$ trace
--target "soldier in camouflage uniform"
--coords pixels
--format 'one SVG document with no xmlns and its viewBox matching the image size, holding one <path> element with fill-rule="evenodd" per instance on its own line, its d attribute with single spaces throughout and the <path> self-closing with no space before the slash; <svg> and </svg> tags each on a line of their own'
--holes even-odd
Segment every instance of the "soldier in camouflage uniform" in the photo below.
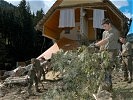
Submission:
<svg viewBox="0 0 133 100">
<path fill-rule="evenodd" d="M 118 53 L 118 43 L 119 37 L 118 33 L 116 29 L 112 27 L 111 22 L 109 19 L 103 19 L 102 25 L 105 30 L 103 33 L 102 40 L 97 42 L 96 44 L 95 42 L 95 46 L 100 46 L 100 50 L 107 51 L 109 55 L 110 61 L 110 65 L 105 68 L 105 76 L 104 80 L 107 85 L 108 89 L 106 90 L 112 90 L 112 76 L 111 78 L 112 67 L 115 65 L 116 57 Z"/>
<path fill-rule="evenodd" d="M 35 82 L 35 86 L 36 92 L 39 92 L 38 85 L 38 79 L 36 74 L 36 70 L 35 61 L 34 63 L 32 58 L 31 61 L 30 67 L 31 66 L 29 70 L 28 68 L 28 74 L 29 78 L 28 83 L 28 92 L 30 96 L 32 94 L 31 90 L 33 83 L 34 82 Z"/>
<path fill-rule="evenodd" d="M 123 69 L 124 73 L 124 81 L 128 81 L 126 82 L 131 83 L 132 81 L 132 55 L 131 57 L 132 51 L 131 44 L 129 41 L 128 43 L 125 36 L 121 36 L 123 37 L 120 37 L 120 42 L 124 43 L 122 45 L 122 50 L 121 54 L 123 59 L 122 60 Z"/>
<path fill-rule="evenodd" d="M 38 78 L 38 81 L 41 81 L 41 77 L 43 74 L 43 80 L 45 80 L 45 72 L 42 65 L 40 64 L 40 60 L 33 58 L 32 57 L 31 62 L 32 64 L 33 62 L 36 69 L 36 73 Z"/>
<path fill-rule="evenodd" d="M 43 74 L 44 79 L 45 77 L 45 73 L 41 65 L 40 66 L 40 61 L 38 59 L 32 58 L 31 60 L 31 64 L 28 66 L 31 66 L 29 70 L 28 71 L 29 80 L 28 89 L 28 93 L 31 94 L 31 88 L 33 84 L 33 82 L 35 82 L 35 86 L 36 92 L 40 92 L 38 88 L 38 83 L 40 82 L 42 74 Z"/>
</svg>

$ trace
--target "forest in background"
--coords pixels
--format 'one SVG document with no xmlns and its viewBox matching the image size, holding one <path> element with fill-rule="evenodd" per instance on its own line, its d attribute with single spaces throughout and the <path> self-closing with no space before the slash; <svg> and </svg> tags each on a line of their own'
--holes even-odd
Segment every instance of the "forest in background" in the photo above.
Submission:
<svg viewBox="0 0 133 100">
<path fill-rule="evenodd" d="M 26 0 L 22 0 L 17 7 L 3 0 L 0 0 L 0 69 L 4 69 L 9 70 L 13 68 L 15 66 L 17 61 L 25 61 L 38 56 L 46 50 L 53 44 L 51 40 L 43 36 L 42 37 L 42 32 L 38 31 L 37 32 L 34 28 L 37 23 L 44 15 L 44 13 L 42 9 L 39 10 L 35 13 L 31 13 L 30 7 L 29 3 L 26 2 Z"/>
</svg>

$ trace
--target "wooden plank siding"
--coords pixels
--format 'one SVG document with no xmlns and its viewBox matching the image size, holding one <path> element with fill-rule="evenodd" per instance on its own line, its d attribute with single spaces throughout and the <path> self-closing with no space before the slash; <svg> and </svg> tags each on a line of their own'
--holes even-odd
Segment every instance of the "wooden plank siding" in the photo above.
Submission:
<svg viewBox="0 0 133 100">
<path fill-rule="evenodd" d="M 60 37 L 60 33 L 61 33 L 63 29 L 62 29 L 58 27 L 59 25 L 59 18 L 60 12 L 61 11 L 57 10 L 53 13 L 52 17 L 51 15 L 50 17 L 44 24 L 44 32 L 45 36 L 47 36 L 51 38 L 51 39 L 58 40 Z"/>
<path fill-rule="evenodd" d="M 91 40 L 95 40 L 95 32 L 93 26 L 93 10 L 87 10 L 88 24 L 88 39 Z"/>
</svg>

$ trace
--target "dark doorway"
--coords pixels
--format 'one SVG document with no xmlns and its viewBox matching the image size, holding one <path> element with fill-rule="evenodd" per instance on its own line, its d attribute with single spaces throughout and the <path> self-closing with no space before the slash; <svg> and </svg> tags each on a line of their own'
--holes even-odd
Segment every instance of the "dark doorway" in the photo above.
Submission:
<svg viewBox="0 0 133 100">
<path fill-rule="evenodd" d="M 98 29 L 97 27 L 96 32 L 96 40 L 98 40 L 98 41 L 102 39 L 102 36 L 104 29 Z"/>
</svg>

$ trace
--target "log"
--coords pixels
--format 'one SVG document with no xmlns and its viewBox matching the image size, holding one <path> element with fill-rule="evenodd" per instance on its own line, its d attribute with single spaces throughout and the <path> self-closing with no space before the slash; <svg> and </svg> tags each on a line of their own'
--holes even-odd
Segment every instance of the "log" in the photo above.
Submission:
<svg viewBox="0 0 133 100">
<path fill-rule="evenodd" d="M 28 79 L 27 76 L 24 76 L 20 77 L 9 77 L 5 79 L 3 84 L 5 85 L 12 84 L 23 84 L 28 83 Z"/>
</svg>

